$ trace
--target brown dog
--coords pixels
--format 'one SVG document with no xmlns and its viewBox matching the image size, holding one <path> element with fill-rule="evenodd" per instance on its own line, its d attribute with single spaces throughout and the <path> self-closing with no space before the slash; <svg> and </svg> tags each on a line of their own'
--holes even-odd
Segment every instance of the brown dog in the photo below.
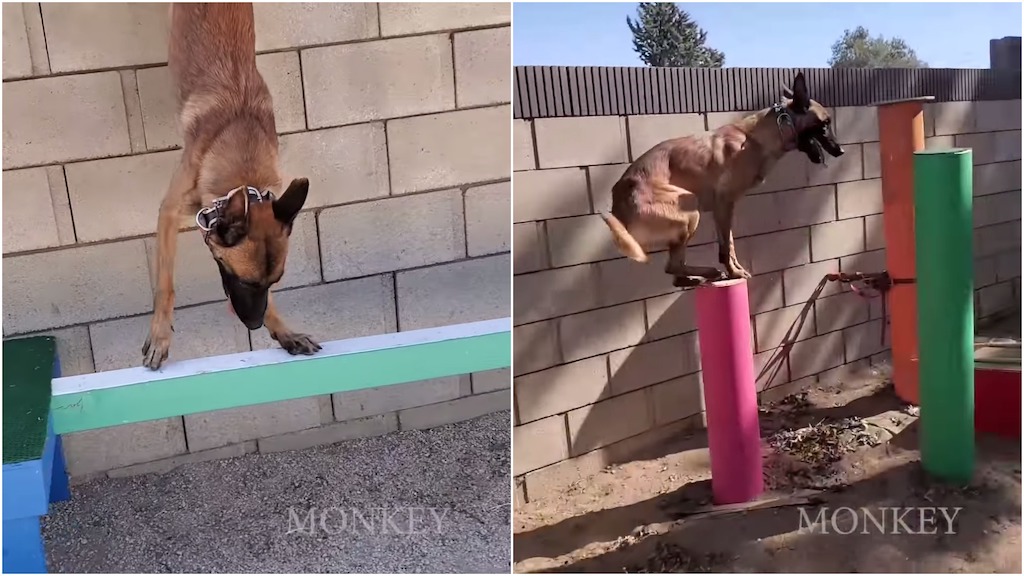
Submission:
<svg viewBox="0 0 1024 576">
<path fill-rule="evenodd" d="M 284 192 L 275 198 L 282 186 L 278 165 L 278 141 L 270 92 L 256 67 L 253 5 L 220 3 L 198 4 L 172 4 L 168 62 L 178 95 L 180 125 L 184 139 L 183 153 L 160 208 L 157 232 L 157 284 L 150 332 L 142 349 L 145 366 L 155 370 L 167 359 L 171 341 L 174 298 L 173 272 L 180 215 L 193 213 L 221 275 L 223 288 L 234 312 L 247 328 L 254 331 L 264 325 L 285 350 L 292 354 L 314 354 L 321 347 L 307 335 L 295 333 L 287 327 L 271 300 L 269 288 L 283 277 L 292 223 L 304 204 L 308 190 L 308 179 L 294 179 Z"/>
<path fill-rule="evenodd" d="M 634 260 L 645 263 L 648 259 L 645 248 L 668 245 L 669 254 L 665 272 L 673 276 L 676 287 L 689 287 L 723 278 L 718 268 L 687 265 L 685 259 L 686 246 L 696 232 L 702 210 L 713 212 L 718 235 L 720 261 L 725 267 L 724 276 L 730 278 L 750 278 L 736 257 L 732 229 L 735 204 L 746 192 L 763 181 L 776 162 L 787 152 L 799 149 L 816 165 L 825 162 L 822 149 L 835 158 L 845 153 L 833 135 L 830 118 L 824 107 L 810 98 L 803 74 L 798 72 L 791 89 L 785 89 L 783 102 L 710 132 L 665 141 L 653 147 L 629 166 L 612 190 L 612 211 L 602 214 L 620 253 Z"/>
</svg>

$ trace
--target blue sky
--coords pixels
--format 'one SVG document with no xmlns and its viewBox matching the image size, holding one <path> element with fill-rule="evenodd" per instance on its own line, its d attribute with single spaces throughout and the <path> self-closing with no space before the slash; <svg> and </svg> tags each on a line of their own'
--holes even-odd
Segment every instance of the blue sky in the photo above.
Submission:
<svg viewBox="0 0 1024 576">
<path fill-rule="evenodd" d="M 901 36 L 931 68 L 987 68 L 989 64 L 989 39 L 1021 35 L 1022 11 L 1020 3 L 853 3 L 827 2 L 797 3 L 712 3 L 686 2 L 678 4 L 708 33 L 707 44 L 725 53 L 727 67 L 827 67 L 832 44 L 841 37 L 844 29 L 864 25 L 873 35 Z M 515 65 L 618 66 L 643 66 L 633 49 L 631 32 L 626 24 L 626 15 L 636 17 L 636 3 L 515 3 L 513 9 L 513 61 Z"/>
</svg>

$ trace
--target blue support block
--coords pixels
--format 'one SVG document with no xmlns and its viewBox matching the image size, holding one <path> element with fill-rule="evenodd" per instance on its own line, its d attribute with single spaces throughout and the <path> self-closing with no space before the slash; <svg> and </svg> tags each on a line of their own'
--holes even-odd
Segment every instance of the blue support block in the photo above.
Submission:
<svg viewBox="0 0 1024 576">
<path fill-rule="evenodd" d="M 62 449 L 62 441 L 60 435 L 55 435 L 55 447 L 53 456 L 52 475 L 50 485 L 49 499 L 50 503 L 66 501 L 70 499 L 71 496 L 68 476 L 66 471 L 65 460 Z"/>
<path fill-rule="evenodd" d="M 30 573 L 41 574 L 47 572 L 46 561 L 39 516 L 30 516 L 3 520 L 3 544 L 2 567 L 4 573 Z"/>
</svg>

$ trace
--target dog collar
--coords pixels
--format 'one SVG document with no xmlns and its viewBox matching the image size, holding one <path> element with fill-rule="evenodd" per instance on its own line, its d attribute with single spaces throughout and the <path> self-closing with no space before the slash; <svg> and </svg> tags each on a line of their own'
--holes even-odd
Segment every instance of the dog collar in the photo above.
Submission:
<svg viewBox="0 0 1024 576">
<path fill-rule="evenodd" d="M 257 188 L 250 186 L 242 186 L 233 189 L 223 196 L 213 200 L 212 206 L 203 208 L 198 211 L 195 219 L 198 226 L 204 233 L 206 237 L 216 224 L 217 220 L 221 217 L 228 200 L 235 192 L 243 190 L 247 193 L 249 200 L 246 204 L 246 215 L 248 208 L 249 202 L 255 202 L 260 203 L 268 201 L 273 201 L 274 197 L 273 193 L 269 190 L 261 192 Z"/>
</svg>

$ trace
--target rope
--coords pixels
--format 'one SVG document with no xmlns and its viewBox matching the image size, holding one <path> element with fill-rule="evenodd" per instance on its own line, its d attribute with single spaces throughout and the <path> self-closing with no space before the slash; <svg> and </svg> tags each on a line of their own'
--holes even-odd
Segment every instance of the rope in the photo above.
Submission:
<svg viewBox="0 0 1024 576">
<path fill-rule="evenodd" d="M 825 274 L 783 337 L 779 345 L 772 349 L 773 353 L 754 381 L 759 382 L 771 370 L 771 375 L 767 381 L 770 385 L 763 388 L 761 393 L 784 383 L 771 384 L 783 366 L 784 361 L 788 363 L 791 350 L 806 321 L 806 317 L 828 282 L 838 282 L 850 285 L 851 291 L 862 298 L 868 299 L 878 297 L 882 297 L 882 317 L 881 344 L 885 346 L 885 319 L 887 315 L 887 303 L 886 294 L 893 285 L 913 283 L 914 279 L 892 279 L 886 271 L 876 273 Z M 856 282 L 864 282 L 862 287 L 857 287 Z"/>
</svg>

